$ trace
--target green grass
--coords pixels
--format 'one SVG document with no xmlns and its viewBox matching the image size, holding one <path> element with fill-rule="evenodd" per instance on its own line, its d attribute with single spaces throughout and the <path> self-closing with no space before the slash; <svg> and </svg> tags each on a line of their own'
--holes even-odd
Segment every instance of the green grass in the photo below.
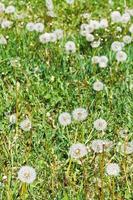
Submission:
<svg viewBox="0 0 133 200">
<path fill-rule="evenodd" d="M 70 7 L 66 5 L 65 0 L 54 1 L 55 5 L 55 10 L 58 15 L 54 20 L 46 16 L 44 1 L 39 0 L 23 1 L 14 0 L 12 2 L 18 10 L 26 12 L 27 16 L 23 22 L 18 21 L 14 23 L 13 27 L 7 31 L 0 28 L 0 33 L 9 37 L 7 47 L 0 46 L 0 155 L 0 182 L 2 182 L 2 178 L 5 174 L 8 178 L 0 187 L 0 200 L 20 200 L 21 183 L 17 178 L 17 173 L 20 167 L 24 165 L 32 165 L 36 170 L 37 174 L 37 178 L 34 183 L 28 186 L 27 200 L 85 200 L 89 199 L 96 200 L 100 199 L 100 188 L 95 180 L 96 178 L 100 178 L 99 165 L 100 154 L 94 159 L 94 152 L 89 152 L 82 165 L 72 161 L 69 172 L 69 176 L 65 176 L 70 162 L 68 156 L 69 147 L 74 143 L 77 134 L 76 142 L 84 143 L 89 146 L 91 140 L 99 138 L 112 140 L 116 144 L 124 141 L 119 135 L 120 128 L 127 128 L 129 131 L 129 140 L 133 139 L 132 135 L 133 129 L 132 123 L 133 113 L 133 90 L 129 87 L 133 80 L 133 51 L 132 44 L 128 45 L 125 50 L 129 56 L 127 62 L 118 66 L 118 71 L 116 72 L 116 62 L 110 48 L 111 43 L 117 39 L 113 27 L 109 34 L 103 32 L 103 37 L 108 38 L 107 42 L 103 42 L 102 47 L 95 50 L 90 47 L 83 37 L 79 35 L 79 28 L 83 21 L 80 15 L 85 12 L 92 12 L 92 16 L 97 19 L 100 16 L 109 18 L 110 8 L 107 1 L 85 0 L 77 1 L 74 6 Z M 105 155 L 105 163 L 107 163 L 111 158 L 113 162 L 119 163 L 121 170 L 120 176 L 115 179 L 115 198 L 118 200 L 132 200 L 133 174 L 132 155 L 126 156 L 127 171 L 125 176 L 123 168 L 124 158 L 120 153 L 116 151 L 116 145 L 113 150 Z M 44 45 L 40 44 L 38 38 L 39 34 L 33 33 L 29 33 L 25 28 L 26 23 L 33 20 L 44 22 L 46 31 L 52 31 L 58 28 L 63 29 L 65 37 L 60 42 Z M 88 119 L 82 123 L 73 122 L 70 126 L 63 128 L 58 124 L 58 117 L 60 113 L 66 111 L 71 112 L 78 107 L 84 107 L 88 109 L 89 113 Z M 107 55 L 110 59 L 108 67 L 104 69 L 91 65 L 91 57 L 94 55 Z M 93 127 L 93 121 L 100 117 L 104 118 L 108 123 L 108 128 L 104 136 L 97 132 Z M 23 132 L 19 127 L 19 122 L 27 116 L 31 119 L 33 128 L 30 132 Z M 66 55 L 64 48 L 65 42 L 72 39 L 76 44 L 77 48 L 77 52 L 72 55 Z M 104 176 L 104 189 L 105 200 L 111 200 L 110 191 L 110 178 Z M 93 91 L 92 86 L 93 82 L 98 79 L 103 81 L 105 85 L 104 91 L 97 93 Z M 18 124 L 10 126 L 6 113 L 18 112 Z M 114 0 L 113 11 L 118 7 L 123 11 L 124 9 L 124 1 L 118 1 Z M 16 66 L 11 65 L 11 59 L 18 59 Z M 127 0 L 127 5 L 132 7 L 132 0 Z M 8 5 L 9 1 L 3 1 Z M 128 31 L 125 27 L 124 32 Z M 20 84 L 18 89 L 18 83 Z"/>
</svg>

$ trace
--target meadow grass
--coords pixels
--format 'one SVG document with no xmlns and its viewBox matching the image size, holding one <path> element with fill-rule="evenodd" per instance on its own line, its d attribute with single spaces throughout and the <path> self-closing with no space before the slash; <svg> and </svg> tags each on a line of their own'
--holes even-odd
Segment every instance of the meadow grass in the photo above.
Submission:
<svg viewBox="0 0 133 200">
<path fill-rule="evenodd" d="M 105 39 L 100 47 L 96 49 L 92 49 L 88 44 L 83 37 L 79 35 L 79 29 L 82 22 L 81 14 L 91 12 L 93 17 L 97 19 L 100 17 L 108 18 L 110 11 L 119 8 L 123 12 L 125 1 L 121 0 L 119 1 L 115 0 L 112 8 L 107 1 L 85 0 L 79 0 L 72 6 L 67 5 L 65 1 L 59 0 L 54 1 L 54 7 L 57 14 L 57 18 L 51 18 L 46 15 L 46 8 L 43 0 L 20 1 L 16 0 L 10 1 L 3 1 L 6 5 L 13 4 L 19 10 L 27 13 L 27 17 L 22 21 L 16 21 L 11 17 L 14 23 L 11 29 L 5 30 L 0 29 L 0 33 L 9 38 L 7 46 L 0 46 L 0 153 L 0 200 L 14 200 L 21 199 L 21 184 L 17 177 L 17 173 L 20 167 L 24 165 L 29 165 L 35 167 L 37 174 L 37 178 L 33 184 L 28 185 L 27 192 L 25 199 L 30 200 L 83 200 L 112 199 L 112 183 L 115 183 L 114 195 L 116 200 L 133 200 L 133 159 L 132 155 L 122 155 L 113 148 L 110 152 L 97 155 L 90 151 L 85 158 L 83 164 L 71 161 L 68 155 L 69 147 L 76 142 L 80 142 L 89 145 L 92 140 L 100 138 L 108 139 L 112 141 L 116 144 L 124 141 L 119 135 L 120 128 L 125 128 L 129 130 L 129 139 L 133 139 L 132 135 L 133 101 L 133 88 L 130 87 L 133 82 L 133 49 L 131 44 L 125 48 L 128 58 L 126 62 L 118 65 L 118 69 L 116 72 L 116 66 L 115 55 L 110 51 L 110 47 L 113 41 L 117 40 L 114 30 L 103 35 Z M 64 36 L 62 40 L 55 43 L 41 44 L 38 39 L 38 33 L 28 32 L 25 28 L 26 23 L 30 21 L 40 21 L 44 23 L 46 32 L 49 32 L 59 28 L 64 30 Z M 66 111 L 71 112 L 78 107 L 84 107 L 88 109 L 89 114 L 87 120 L 81 123 L 74 122 L 66 128 L 59 125 L 58 120 L 59 114 Z M 104 172 L 106 163 L 110 160 L 119 164 L 121 168 L 121 174 L 112 181 L 110 177 L 106 176 Z M 107 68 L 103 70 L 91 64 L 91 57 L 95 55 L 106 55 L 109 59 L 109 63 Z M 101 117 L 107 121 L 108 127 L 105 133 L 97 132 L 93 127 L 93 122 Z M 19 124 L 26 116 L 28 116 L 32 123 L 32 128 L 30 132 L 25 132 L 20 129 Z M 77 49 L 76 54 L 68 55 L 64 49 L 65 43 L 70 40 L 75 42 Z M 92 88 L 92 84 L 98 79 L 105 83 L 105 88 L 102 92 L 96 93 Z M 17 123 L 10 126 L 7 114 L 17 113 Z M 127 6 L 132 7 L 132 0 L 127 0 Z M 98 182 L 102 175 L 102 188 Z M 2 182 L 2 176 L 7 176 L 6 180 Z M 101 192 L 105 193 L 103 198 Z"/>
</svg>

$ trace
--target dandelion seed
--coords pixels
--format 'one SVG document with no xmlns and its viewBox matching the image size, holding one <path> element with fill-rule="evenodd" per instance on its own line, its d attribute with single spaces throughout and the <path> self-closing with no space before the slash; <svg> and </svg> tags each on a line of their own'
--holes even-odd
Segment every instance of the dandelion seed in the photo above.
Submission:
<svg viewBox="0 0 133 200">
<path fill-rule="evenodd" d="M 57 29 L 53 32 L 55 33 L 58 40 L 62 39 L 63 37 L 63 30 L 59 29 Z"/>
<path fill-rule="evenodd" d="M 99 58 L 101 57 L 97 56 L 93 56 L 92 59 L 92 63 L 94 64 L 98 64 L 99 62 Z"/>
<path fill-rule="evenodd" d="M 123 37 L 123 42 L 126 44 L 130 44 L 132 41 L 132 37 L 128 35 L 127 35 Z"/>
<path fill-rule="evenodd" d="M 65 112 L 61 113 L 58 120 L 61 125 L 66 126 L 71 124 L 71 116 L 68 112 Z"/>
<path fill-rule="evenodd" d="M 28 24 L 27 22 L 26 29 L 31 32 L 35 30 L 35 24 L 33 22 L 29 22 Z"/>
<path fill-rule="evenodd" d="M 96 153 L 103 153 L 101 152 L 106 151 L 110 149 L 113 145 L 114 144 L 110 141 L 106 140 L 96 139 L 97 140 L 93 140 L 91 143 L 91 149 Z"/>
<path fill-rule="evenodd" d="M 50 41 L 52 42 L 56 42 L 57 41 L 57 37 L 56 33 L 50 33 Z"/>
<path fill-rule="evenodd" d="M 127 54 L 125 52 L 121 51 L 117 52 L 116 56 L 116 60 L 119 62 L 123 62 L 127 60 Z"/>
<path fill-rule="evenodd" d="M 31 122 L 28 118 L 24 120 L 20 123 L 20 128 L 24 131 L 30 131 L 31 127 L 32 128 Z"/>
<path fill-rule="evenodd" d="M 99 59 L 99 66 L 100 68 L 104 68 L 107 67 L 108 61 L 108 60 L 107 56 L 100 56 Z"/>
<path fill-rule="evenodd" d="M 86 40 L 89 42 L 93 42 L 94 40 L 94 36 L 93 35 L 89 33 L 90 34 L 86 34 Z"/>
<path fill-rule="evenodd" d="M 100 24 L 99 21 L 95 20 L 90 20 L 90 21 L 89 25 L 94 29 L 92 30 L 96 30 L 100 28 Z"/>
<path fill-rule="evenodd" d="M 16 10 L 14 6 L 11 5 L 9 6 L 5 9 L 5 13 L 10 14 L 15 13 Z"/>
<path fill-rule="evenodd" d="M 111 50 L 115 52 L 121 51 L 124 46 L 124 43 L 118 41 L 114 41 L 116 42 L 113 42 L 111 46 Z"/>
<path fill-rule="evenodd" d="M 50 38 L 50 33 L 45 33 L 39 36 L 39 41 L 43 44 L 50 42 L 51 36 Z"/>
<path fill-rule="evenodd" d="M 109 163 L 106 167 L 106 173 L 110 176 L 118 176 L 120 172 L 120 168 L 118 164 L 114 163 Z"/>
<path fill-rule="evenodd" d="M 69 156 L 72 158 L 78 159 L 84 157 L 86 154 L 87 156 L 87 148 L 84 144 L 78 143 L 77 144 L 73 144 L 70 148 L 69 152 Z"/>
<path fill-rule="evenodd" d="M 82 108 L 79 108 L 75 109 L 72 113 L 73 119 L 77 121 L 82 121 L 86 120 L 86 119 L 88 116 L 88 111 L 86 109 Z"/>
<path fill-rule="evenodd" d="M 100 91 L 103 90 L 104 86 L 104 84 L 100 81 L 96 81 L 93 85 L 93 89 L 96 91 Z"/>
<path fill-rule="evenodd" d="M 69 53 L 75 53 L 76 51 L 76 46 L 74 42 L 72 41 L 68 41 L 65 45 L 66 52 Z"/>
<path fill-rule="evenodd" d="M 54 9 L 53 2 L 52 0 L 46 0 L 46 6 L 49 11 L 52 11 Z"/>
<path fill-rule="evenodd" d="M 117 23 L 121 22 L 122 17 L 121 16 L 120 12 L 118 11 L 113 11 L 111 14 L 111 18 L 112 22 Z"/>
<path fill-rule="evenodd" d="M 99 26 L 101 26 L 99 27 L 104 29 L 108 27 L 108 20 L 106 19 L 101 19 L 100 22 Z"/>
<path fill-rule="evenodd" d="M 11 21 L 4 19 L 3 21 L 2 19 L 1 26 L 3 29 L 10 28 L 11 28 L 11 27 L 13 23 Z"/>
<path fill-rule="evenodd" d="M 34 168 L 29 166 L 22 166 L 18 172 L 18 179 L 23 182 L 26 183 L 30 184 L 31 183 L 36 179 L 36 172 Z"/>
<path fill-rule="evenodd" d="M 107 122 L 105 120 L 100 118 L 101 119 L 97 119 L 95 122 L 94 120 L 94 128 L 98 131 L 102 131 L 106 130 L 107 126 Z"/>
<path fill-rule="evenodd" d="M 124 23 L 128 23 L 129 22 L 131 18 L 129 13 L 124 13 L 121 18 L 121 22 Z"/>
<path fill-rule="evenodd" d="M 34 30 L 41 33 L 42 32 L 44 31 L 44 24 L 40 23 L 38 23 L 34 24 L 34 26 L 33 30 Z"/>
<path fill-rule="evenodd" d="M 133 152 L 133 142 L 127 142 L 126 144 L 122 144 L 120 149 L 121 153 L 126 154 L 132 154 Z"/>
</svg>

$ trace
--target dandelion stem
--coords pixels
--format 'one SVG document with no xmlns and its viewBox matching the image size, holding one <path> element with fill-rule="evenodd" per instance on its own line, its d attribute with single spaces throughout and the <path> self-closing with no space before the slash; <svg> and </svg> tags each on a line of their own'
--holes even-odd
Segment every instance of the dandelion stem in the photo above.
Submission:
<svg viewBox="0 0 133 200">
<path fill-rule="evenodd" d="M 100 169 L 101 183 L 101 189 L 100 200 L 104 200 L 104 189 L 103 191 L 104 187 L 104 145 L 103 147 L 103 151 L 100 156 Z"/>
<path fill-rule="evenodd" d="M 115 200 L 115 184 L 114 177 L 112 177 L 112 200 Z"/>
<path fill-rule="evenodd" d="M 26 199 L 27 187 L 26 183 L 23 183 L 21 188 L 21 192 L 20 197 L 21 195 L 21 200 L 25 200 Z"/>
</svg>

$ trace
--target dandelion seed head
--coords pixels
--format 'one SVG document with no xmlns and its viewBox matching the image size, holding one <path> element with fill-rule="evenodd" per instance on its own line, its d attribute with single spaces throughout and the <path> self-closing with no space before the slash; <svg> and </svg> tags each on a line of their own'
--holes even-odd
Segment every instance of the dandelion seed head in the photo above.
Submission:
<svg viewBox="0 0 133 200">
<path fill-rule="evenodd" d="M 63 126 L 66 126 L 71 124 L 71 116 L 68 112 L 64 112 L 60 114 L 58 119 L 59 123 Z"/>
<path fill-rule="evenodd" d="M 113 11 L 111 14 L 111 18 L 112 22 L 117 23 L 121 22 L 122 17 L 121 16 L 120 12 L 118 11 Z"/>
<path fill-rule="evenodd" d="M 36 172 L 34 168 L 29 166 L 22 166 L 18 172 L 18 179 L 23 182 L 26 183 L 30 184 L 31 183 L 36 179 Z"/>
<path fill-rule="evenodd" d="M 75 53 L 76 51 L 76 46 L 74 42 L 72 41 L 68 41 L 65 45 L 66 52 L 69 53 Z"/>
<path fill-rule="evenodd" d="M 116 56 L 116 60 L 119 62 L 123 62 L 127 60 L 127 54 L 125 52 L 121 51 L 117 52 Z"/>
<path fill-rule="evenodd" d="M 94 81 L 93 88 L 95 91 L 99 91 L 103 90 L 104 86 L 104 84 L 100 81 L 96 81 L 95 83 Z"/>
<path fill-rule="evenodd" d="M 35 24 L 33 22 L 29 22 L 28 24 L 27 22 L 26 29 L 30 32 L 31 32 L 35 30 Z"/>
<path fill-rule="evenodd" d="M 108 165 L 107 163 L 106 169 L 106 173 L 110 176 L 118 176 L 120 172 L 120 168 L 118 164 L 116 163 L 109 163 Z"/>
<path fill-rule="evenodd" d="M 112 146 L 113 145 L 112 141 L 97 139 L 95 141 L 94 139 L 91 143 L 91 149 L 96 153 L 103 153 L 101 152 L 105 151 L 109 150 Z"/>
<path fill-rule="evenodd" d="M 94 128 L 98 131 L 102 131 L 106 130 L 107 126 L 107 123 L 104 119 L 100 118 L 101 119 L 96 119 L 98 120 L 94 121 Z"/>
<path fill-rule="evenodd" d="M 32 127 L 31 121 L 27 118 L 25 120 L 21 121 L 20 126 L 20 128 L 24 131 L 30 131 L 30 130 Z"/>
<path fill-rule="evenodd" d="M 10 14 L 15 13 L 16 9 L 13 5 L 9 5 L 11 6 L 6 7 L 5 12 L 6 14 Z"/>
<path fill-rule="evenodd" d="M 126 44 L 130 44 L 132 41 L 132 37 L 128 35 L 127 35 L 123 37 L 123 42 Z"/>
<path fill-rule="evenodd" d="M 86 120 L 86 119 L 88 116 L 88 111 L 84 108 L 76 108 L 72 113 L 73 119 L 77 121 L 82 121 Z"/>
<path fill-rule="evenodd" d="M 45 24 L 41 23 L 37 22 L 39 23 L 34 24 L 34 29 L 32 29 L 40 33 L 44 31 L 44 25 Z"/>
<path fill-rule="evenodd" d="M 84 157 L 87 153 L 87 148 L 84 144 L 78 143 L 77 144 L 73 144 L 70 148 L 69 152 L 69 156 L 72 158 L 78 159 Z"/>
<path fill-rule="evenodd" d="M 51 36 L 50 38 L 50 33 L 43 33 L 45 34 L 41 34 L 39 37 L 39 41 L 43 44 L 50 42 Z"/>
</svg>

